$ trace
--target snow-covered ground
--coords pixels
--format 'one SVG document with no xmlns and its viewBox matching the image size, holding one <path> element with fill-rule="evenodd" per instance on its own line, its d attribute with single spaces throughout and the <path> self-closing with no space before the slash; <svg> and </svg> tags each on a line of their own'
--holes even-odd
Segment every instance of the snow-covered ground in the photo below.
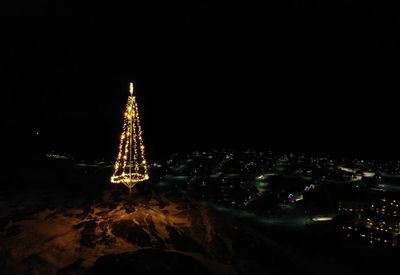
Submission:
<svg viewBox="0 0 400 275">
<path fill-rule="evenodd" d="M 26 189 L 19 192 L 13 199 L 1 198 L 0 227 L 0 274 L 84 274 L 94 266 L 97 259 L 102 256 L 136 251 L 146 248 L 156 248 L 165 251 L 176 251 L 195 259 L 214 274 L 237 274 L 233 265 L 234 257 L 232 234 L 241 234 L 234 225 L 230 225 L 228 220 L 224 222 L 224 217 L 210 209 L 193 204 L 178 196 L 170 197 L 150 191 L 135 191 L 130 194 L 124 189 L 114 190 L 105 190 L 95 201 L 76 198 L 62 190 L 60 194 L 55 195 L 57 189 L 51 189 L 53 193 L 47 194 L 50 207 L 46 207 L 46 202 L 39 199 L 38 190 Z M 55 196 L 65 199 L 59 204 L 54 204 Z"/>
</svg>

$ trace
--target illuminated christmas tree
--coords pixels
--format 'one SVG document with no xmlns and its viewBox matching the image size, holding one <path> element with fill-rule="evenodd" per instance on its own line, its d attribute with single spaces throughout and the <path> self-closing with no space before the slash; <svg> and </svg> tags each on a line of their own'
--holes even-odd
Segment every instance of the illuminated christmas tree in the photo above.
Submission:
<svg viewBox="0 0 400 275">
<path fill-rule="evenodd" d="M 144 181 L 149 178 L 147 168 L 144 151 L 145 148 L 142 139 L 142 133 L 140 124 L 138 108 L 135 97 L 133 94 L 134 89 L 133 87 L 133 83 L 130 83 L 130 96 L 129 96 L 124 117 L 123 131 L 121 136 L 119 150 L 114 169 L 114 173 L 111 178 L 111 183 L 122 183 L 131 189 L 136 183 Z"/>
</svg>

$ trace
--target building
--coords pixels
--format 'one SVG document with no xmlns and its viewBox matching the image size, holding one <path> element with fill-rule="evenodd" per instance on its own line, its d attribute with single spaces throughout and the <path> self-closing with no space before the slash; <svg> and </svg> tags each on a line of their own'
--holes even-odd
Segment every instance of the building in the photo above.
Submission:
<svg viewBox="0 0 400 275">
<path fill-rule="evenodd" d="M 355 215 L 353 220 L 345 222 L 340 228 L 341 233 L 345 238 L 354 240 L 373 245 L 394 246 L 398 246 L 400 233 L 399 201 L 395 199 L 384 197 L 386 198 L 377 198 L 368 202 L 352 201 L 338 202 L 338 210 L 340 214 L 350 213 L 354 213 Z"/>
</svg>

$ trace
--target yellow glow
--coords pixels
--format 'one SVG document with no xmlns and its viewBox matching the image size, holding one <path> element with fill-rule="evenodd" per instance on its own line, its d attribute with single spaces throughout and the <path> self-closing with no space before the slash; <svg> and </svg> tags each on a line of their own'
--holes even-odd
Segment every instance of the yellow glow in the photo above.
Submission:
<svg viewBox="0 0 400 275">
<path fill-rule="evenodd" d="M 334 217 L 328 216 L 318 216 L 311 219 L 314 221 L 331 221 L 333 218 Z"/>
<path fill-rule="evenodd" d="M 142 133 L 140 123 L 138 108 L 135 97 L 133 95 L 133 83 L 130 83 L 130 94 L 124 115 L 125 117 L 123 127 L 123 132 L 121 136 L 121 140 L 117 159 L 114 172 L 111 178 L 111 183 L 121 183 L 125 185 L 129 188 L 131 188 L 137 183 L 149 179 L 145 157 L 144 146 L 142 142 Z"/>
</svg>

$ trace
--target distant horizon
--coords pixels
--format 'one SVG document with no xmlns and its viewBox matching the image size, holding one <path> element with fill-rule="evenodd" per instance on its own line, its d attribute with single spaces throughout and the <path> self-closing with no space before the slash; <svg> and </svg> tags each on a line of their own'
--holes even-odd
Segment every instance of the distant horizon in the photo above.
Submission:
<svg viewBox="0 0 400 275">
<path fill-rule="evenodd" d="M 361 5 L 349 4 L 351 8 L 343 8 L 340 3 L 269 3 L 270 8 L 250 4 L 188 3 L 184 5 L 168 3 L 157 5 L 126 3 L 116 4 L 106 1 L 94 6 L 80 3 L 76 9 L 28 3 L 38 16 L 33 17 L 22 14 L 9 20 L 4 35 L 3 62 L 6 68 L 1 88 L 5 95 L 4 106 L 1 110 L 7 121 L 1 126 L 9 142 L 4 147 L 11 152 L 17 147 L 29 148 L 32 131 L 40 130 L 46 148 L 74 151 L 83 155 L 112 155 L 117 145 L 122 123 L 122 113 L 127 99 L 129 82 L 134 82 L 146 146 L 151 155 L 164 154 L 175 151 L 219 147 L 241 147 L 268 148 L 275 150 L 315 152 L 385 158 L 400 158 L 398 122 L 398 100 L 392 88 L 397 86 L 397 76 L 391 68 L 398 63 L 394 55 L 398 50 L 398 16 L 393 9 L 368 8 Z M 108 11 L 119 16 L 109 18 Z M 53 14 L 65 14 L 60 19 Z"/>
<path fill-rule="evenodd" d="M 146 156 L 150 162 L 165 161 L 174 154 L 182 155 L 189 154 L 196 152 L 209 152 L 214 150 L 218 151 L 229 150 L 240 152 L 240 151 L 253 150 L 257 152 L 270 152 L 274 155 L 279 155 L 290 154 L 310 156 L 321 157 L 330 157 L 336 159 L 358 159 L 382 161 L 400 161 L 400 157 L 396 154 L 391 154 L 367 151 L 368 152 L 353 152 L 355 151 L 340 152 L 333 150 L 320 150 L 316 149 L 312 150 L 305 148 L 272 148 L 267 145 L 245 146 L 247 145 L 235 146 L 191 146 L 187 145 L 183 146 L 176 146 L 171 148 L 160 150 L 155 149 L 150 146 L 150 150 L 146 150 Z M 106 151 L 101 151 L 93 152 L 89 150 L 83 150 L 82 148 L 68 149 L 68 146 L 61 146 L 59 147 L 52 147 L 44 148 L 36 147 L 36 151 L 34 150 L 28 153 L 32 155 L 43 156 L 50 153 L 62 154 L 66 154 L 77 159 L 91 161 L 99 161 L 103 160 L 109 162 L 114 162 L 117 155 L 117 148 L 110 148 Z M 149 149 L 149 144 L 145 146 Z"/>
</svg>

